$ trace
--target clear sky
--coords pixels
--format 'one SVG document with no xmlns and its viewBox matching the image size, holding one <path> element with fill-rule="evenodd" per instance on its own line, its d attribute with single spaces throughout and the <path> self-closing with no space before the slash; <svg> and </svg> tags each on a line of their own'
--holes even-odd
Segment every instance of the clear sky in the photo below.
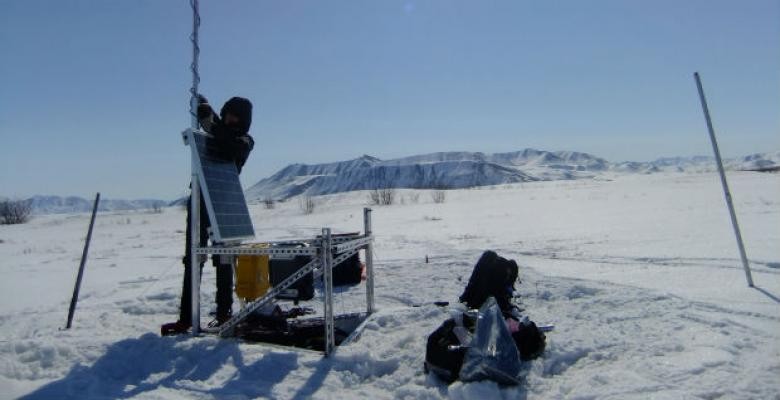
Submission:
<svg viewBox="0 0 780 400">
<path fill-rule="evenodd" d="M 245 187 L 289 164 L 344 160 L 366 154 L 387 158 L 437 151 L 459 150 L 493 152 L 532 148 L 589 152 L 612 161 L 650 160 L 661 156 L 711 154 L 692 73 L 701 73 L 724 157 L 780 150 L 780 1 L 667 1 L 472 1 L 265 1 L 201 0 L 201 90 L 217 108 L 232 95 L 248 96 L 255 105 L 252 131 L 257 144 L 241 176 Z M 187 0 L 154 0 L 136 1 L 0 0 L 0 196 L 47 194 L 91 196 L 96 190 L 111 198 L 174 198 L 186 192 L 189 170 L 188 149 L 182 145 L 179 132 L 189 126 L 188 104 L 191 15 Z"/>
</svg>

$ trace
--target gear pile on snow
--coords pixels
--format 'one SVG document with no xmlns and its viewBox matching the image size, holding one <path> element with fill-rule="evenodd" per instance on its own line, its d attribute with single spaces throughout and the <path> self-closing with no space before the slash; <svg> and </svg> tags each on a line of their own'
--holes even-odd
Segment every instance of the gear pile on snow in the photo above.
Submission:
<svg viewBox="0 0 780 400">
<path fill-rule="evenodd" d="M 452 318 L 447 320 L 429 336 L 426 350 L 425 369 L 434 373 L 445 381 L 451 383 L 458 379 L 465 382 L 484 380 L 492 380 L 502 384 L 519 384 L 523 374 L 523 362 L 538 357 L 545 348 L 545 335 L 533 322 L 521 314 L 521 310 L 511 302 L 519 267 L 514 260 L 508 260 L 491 251 L 485 251 L 475 266 L 466 288 L 460 298 L 464 306 L 451 310 Z"/>
</svg>

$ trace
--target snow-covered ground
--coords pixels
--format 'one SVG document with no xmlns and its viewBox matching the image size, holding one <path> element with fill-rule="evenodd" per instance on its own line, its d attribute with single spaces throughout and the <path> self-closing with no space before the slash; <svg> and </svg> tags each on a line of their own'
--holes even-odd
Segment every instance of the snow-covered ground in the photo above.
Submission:
<svg viewBox="0 0 780 400">
<path fill-rule="evenodd" d="M 176 320 L 182 269 L 184 210 L 171 208 L 160 214 L 132 212 L 102 214 L 98 217 L 73 330 L 62 331 L 89 216 L 85 214 L 42 216 L 25 225 L 0 227 L 0 398 L 60 399 L 119 398 L 417 398 L 421 399 L 556 398 L 738 398 L 777 399 L 780 392 L 780 175 L 732 171 L 729 176 L 757 288 L 747 288 L 717 174 L 615 175 L 613 179 L 538 182 L 448 192 L 445 204 L 434 204 L 427 191 L 398 191 L 403 204 L 374 208 L 378 312 L 371 319 L 358 342 L 341 348 L 328 360 L 315 353 L 214 338 L 159 337 L 159 324 Z M 447 311 L 430 304 L 437 300 L 454 301 L 464 287 L 474 263 L 485 248 L 516 259 L 521 266 L 521 298 L 530 318 L 540 323 L 555 323 L 544 356 L 530 363 L 524 385 L 502 388 L 490 382 L 446 385 L 422 372 L 426 336 L 447 317 Z M 259 241 L 313 236 L 325 225 L 340 231 L 361 230 L 365 191 L 321 197 L 313 215 L 302 215 L 294 198 L 269 211 L 261 205 L 251 207 Z M 339 293 L 336 312 L 361 310 L 364 298 L 362 285 Z M 204 279 L 204 314 L 213 306 L 214 270 L 207 266 Z"/>
</svg>

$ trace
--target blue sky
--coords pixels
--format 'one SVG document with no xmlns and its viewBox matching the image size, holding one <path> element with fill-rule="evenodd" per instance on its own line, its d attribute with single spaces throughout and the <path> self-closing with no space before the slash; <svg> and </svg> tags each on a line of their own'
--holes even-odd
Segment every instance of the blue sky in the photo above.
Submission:
<svg viewBox="0 0 780 400">
<path fill-rule="evenodd" d="M 527 148 L 586 151 L 611 160 L 650 160 L 661 156 L 711 154 L 692 73 L 701 73 L 724 156 L 780 150 L 780 2 L 775 1 L 272 1 L 201 0 L 201 91 L 218 107 L 233 94 L 250 98 L 255 105 L 252 133 L 257 143 L 241 178 L 245 187 L 288 164 L 343 160 L 366 154 L 387 158 L 437 151 L 461 150 L 491 152 Z M 69 194 L 88 196 L 99 190 L 107 197 L 148 197 L 170 199 L 186 193 L 189 172 L 188 149 L 181 144 L 180 131 L 189 126 L 188 102 L 191 16 L 187 0 L 108 1 L 1 0 L 0 13 L 0 195 Z"/>
</svg>

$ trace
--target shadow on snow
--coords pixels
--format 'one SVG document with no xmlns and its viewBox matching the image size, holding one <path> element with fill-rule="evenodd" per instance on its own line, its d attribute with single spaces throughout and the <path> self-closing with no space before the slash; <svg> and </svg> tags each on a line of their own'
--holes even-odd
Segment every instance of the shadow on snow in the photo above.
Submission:
<svg viewBox="0 0 780 400">
<path fill-rule="evenodd" d="M 134 339 L 126 339 L 112 344 L 92 366 L 75 365 L 64 378 L 50 383 L 21 398 L 25 400 L 44 399 L 129 398 L 162 388 L 207 394 L 218 398 L 232 396 L 240 398 L 272 397 L 271 391 L 274 385 L 284 380 L 291 371 L 298 369 L 298 355 L 294 352 L 285 353 L 272 351 L 262 355 L 260 359 L 248 365 L 244 361 L 236 340 L 200 340 L 189 343 L 187 337 L 174 338 L 158 336 L 150 333 Z M 319 378 L 305 384 L 301 389 L 301 394 L 314 392 L 328 371 L 319 371 L 325 374 L 314 374 Z"/>
</svg>

